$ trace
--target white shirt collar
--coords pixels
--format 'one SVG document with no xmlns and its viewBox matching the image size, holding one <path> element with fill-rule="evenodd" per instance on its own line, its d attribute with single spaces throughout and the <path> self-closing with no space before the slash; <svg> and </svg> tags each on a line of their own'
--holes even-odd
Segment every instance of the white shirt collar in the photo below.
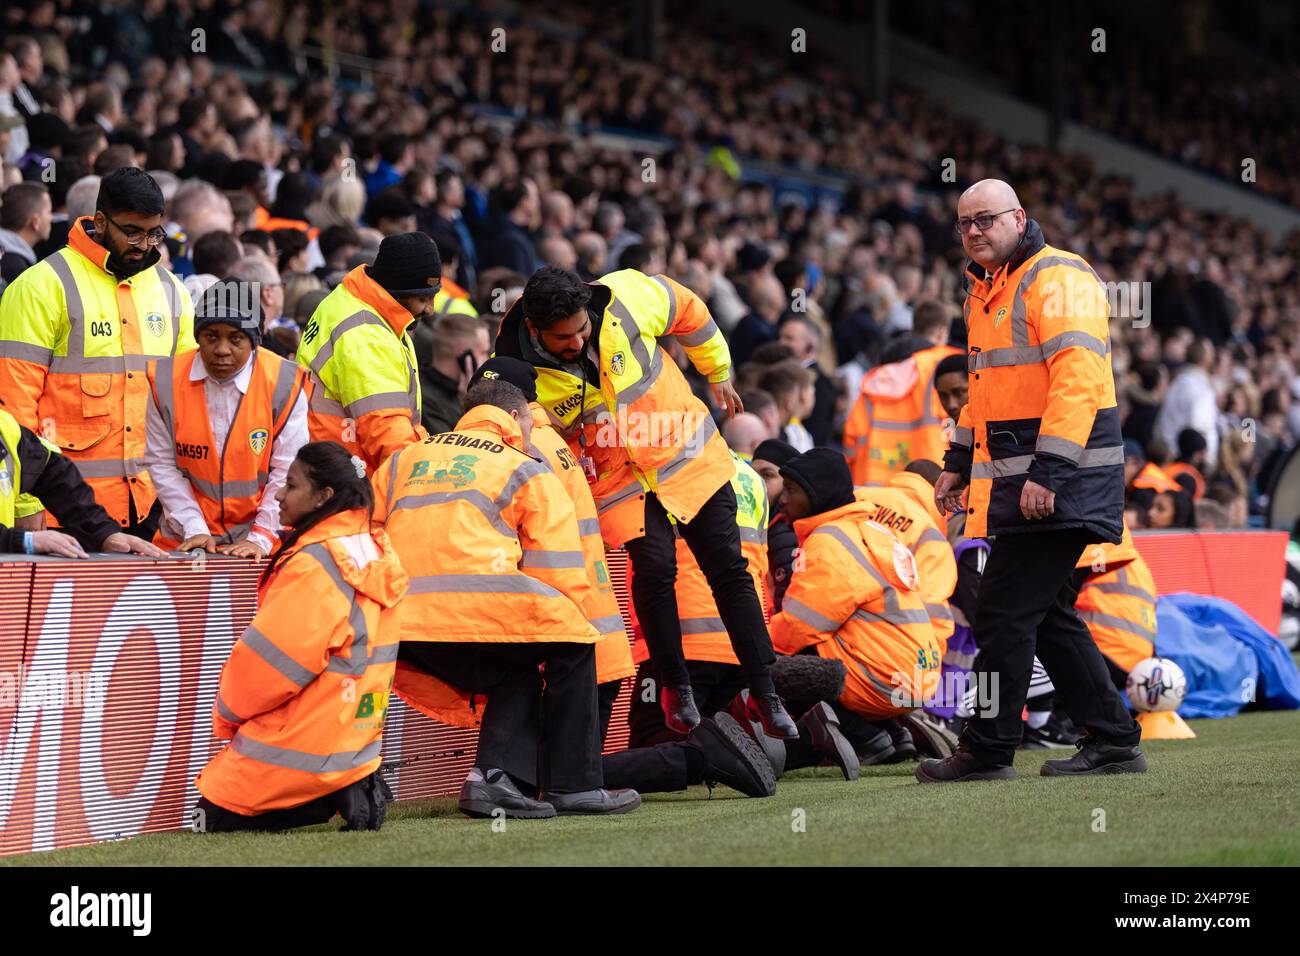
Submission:
<svg viewBox="0 0 1300 956">
<path fill-rule="evenodd" d="M 220 382 L 210 376 L 200 354 L 196 354 L 189 376 L 191 381 L 197 381 L 208 379 L 215 385 L 221 386 L 229 384 L 231 380 Z M 236 374 L 233 379 L 235 385 L 241 393 L 246 393 L 251 377 L 255 349 L 245 364 Z"/>
</svg>

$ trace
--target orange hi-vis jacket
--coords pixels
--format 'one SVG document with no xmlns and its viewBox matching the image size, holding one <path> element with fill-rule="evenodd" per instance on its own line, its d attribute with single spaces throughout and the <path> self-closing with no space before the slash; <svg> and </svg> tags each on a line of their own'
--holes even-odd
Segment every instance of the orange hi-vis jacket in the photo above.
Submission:
<svg viewBox="0 0 1300 956">
<path fill-rule="evenodd" d="M 149 377 L 153 398 L 172 436 L 178 469 L 186 476 L 211 533 L 223 543 L 235 542 L 253 528 L 269 476 L 274 443 L 288 419 L 306 378 L 302 368 L 260 347 L 254 351 L 252 373 L 246 393 L 242 397 L 220 455 L 216 454 L 208 411 L 204 380 L 191 381 L 190 374 L 198 349 L 150 364 Z M 153 542 L 164 549 L 176 549 L 182 543 L 158 531 Z M 270 540 L 275 540 L 279 528 L 255 528 Z"/>
<path fill-rule="evenodd" d="M 686 660 L 739 665 L 728 633 L 722 621 L 711 589 L 688 544 L 679 534 L 675 542 L 677 569 L 675 593 L 682 636 L 683 653 Z M 736 474 L 731 483 L 737 499 L 737 520 L 741 546 L 756 593 L 765 608 L 769 606 L 766 594 L 766 578 L 769 567 L 767 536 L 769 508 L 763 480 L 748 463 L 736 456 Z M 629 604 L 635 637 L 632 656 L 637 665 L 649 659 L 649 651 L 641 631 L 634 604 Z M 629 565 L 628 582 L 630 591 L 633 572 Z"/>
<path fill-rule="evenodd" d="M 582 469 L 566 443 L 554 429 L 543 408 L 533 402 L 531 441 L 538 454 L 548 462 L 573 502 L 591 587 L 583 608 L 591 624 L 600 636 L 596 649 L 597 684 L 620 680 L 635 674 L 628 637 L 616 594 L 613 589 L 605 559 L 605 550 L 590 488 Z"/>
<path fill-rule="evenodd" d="M 947 356 L 961 354 L 959 349 L 948 346 L 934 346 L 917 352 L 906 360 L 877 367 L 864 376 L 859 393 L 845 423 L 843 445 L 855 485 L 883 485 L 911 461 L 917 459 L 942 460 L 947 441 L 943 429 L 945 414 L 934 385 L 937 366 Z"/>
<path fill-rule="evenodd" d="M 1088 568 L 1094 573 L 1101 573 L 1137 558 L 1139 554 L 1126 521 L 1123 525 L 1122 538 L 1118 544 L 1108 542 L 1096 543 L 1087 545 L 1076 563 L 1076 569 Z"/>
<path fill-rule="evenodd" d="M 1204 477 L 1196 467 L 1188 463 L 1175 461 L 1162 469 L 1166 477 L 1181 489 L 1183 488 L 1176 479 L 1181 475 L 1186 474 L 1191 476 L 1195 490 L 1192 496 L 1194 501 L 1198 501 L 1203 498 L 1206 485 Z"/>
<path fill-rule="evenodd" d="M 1152 462 L 1147 462 L 1134 478 L 1130 488 L 1150 490 L 1157 492 L 1181 492 L 1185 490 L 1161 468 Z"/>
<path fill-rule="evenodd" d="M 218 806 L 246 815 L 297 806 L 338 790 L 373 773 L 379 766 L 382 735 L 399 643 L 398 605 L 408 580 L 384 532 L 370 530 L 365 510 L 355 509 L 330 516 L 304 534 L 284 558 L 262 592 L 258 612 L 233 649 L 221 673 L 213 717 L 214 734 L 231 742 L 205 766 L 196 781 L 200 793 Z"/>
<path fill-rule="evenodd" d="M 1018 249 L 992 276 L 973 262 L 968 268 L 969 291 L 964 306 L 968 335 L 969 403 L 962 409 L 945 458 L 945 469 L 969 478 L 966 534 L 971 537 L 1077 528 L 1087 529 L 1099 540 L 1118 542 L 1122 533 L 1124 451 L 1109 355 L 1108 302 L 1103 286 L 1087 262 L 1079 256 L 1047 245 L 1036 222 L 1030 220 Z M 1025 519 L 1018 503 L 1025 481 L 1033 481 L 1055 493 L 1054 512 L 1046 518 Z"/>
<path fill-rule="evenodd" d="M 193 304 L 180 281 L 160 265 L 153 265 L 121 281 L 107 269 L 109 251 L 93 239 L 93 219 L 85 217 L 73 224 L 67 246 L 26 270 L 8 286 L 0 300 L 0 394 L 8 411 L 24 426 L 58 445 L 91 487 L 99 504 L 121 525 L 128 525 L 132 502 L 138 520 L 143 520 L 155 502 L 154 490 L 144 464 L 146 408 L 150 397 L 147 363 L 193 347 Z"/>
<path fill-rule="evenodd" d="M 937 689 L 943 652 L 935 635 L 919 584 L 916 562 L 906 545 L 888 528 L 870 518 L 876 509 L 870 502 L 858 501 L 796 521 L 794 527 L 803 549 L 803 560 L 792 576 L 781 610 L 771 621 L 772 644 L 780 653 L 794 654 L 811 645 L 821 657 L 843 660 L 848 671 L 841 703 L 868 719 L 888 717 L 920 707 Z"/>
<path fill-rule="evenodd" d="M 940 514 L 934 500 L 934 488 L 923 476 L 909 472 L 900 472 L 892 477 L 886 487 L 855 487 L 855 499 L 872 505 L 871 519 L 889 528 L 910 550 L 916 562 L 919 578 L 919 588 L 942 656 L 956 626 L 949 601 L 957 585 L 957 566 L 953 548 L 946 536 L 946 517 Z"/>
<path fill-rule="evenodd" d="M 297 362 L 308 370 L 309 393 L 308 426 L 311 440 L 334 440 L 363 459 L 372 473 L 393 453 L 428 436 L 421 423 L 421 394 L 414 346 L 407 330 L 415 317 L 367 274 L 365 265 L 356 268 L 321 302 L 305 328 L 297 352 Z"/>
<path fill-rule="evenodd" d="M 1130 671 L 1140 661 L 1155 655 L 1157 588 L 1149 568 L 1141 555 L 1135 552 L 1134 557 L 1126 562 L 1108 565 L 1105 572 L 1090 574 L 1080 591 L 1075 606 L 1101 652 L 1123 670 Z"/>
<path fill-rule="evenodd" d="M 645 495 L 653 491 L 673 518 L 688 524 L 707 500 L 732 478 L 734 468 L 729 451 L 704 403 L 695 397 L 680 370 L 657 341 L 666 334 L 678 338 L 697 371 L 713 383 L 729 380 L 731 359 L 726 340 L 703 303 L 693 292 L 666 276 L 647 276 L 633 269 L 623 269 L 589 284 L 593 293 L 588 308 L 594 324 L 589 350 L 596 349 L 597 378 L 588 380 L 584 363 L 564 364 L 540 351 L 524 322 L 522 298 L 503 316 L 493 354 L 518 358 L 537 366 L 537 398 L 577 456 L 591 455 L 598 478 L 592 488 L 606 546 L 615 549 L 644 534 Z"/>
<path fill-rule="evenodd" d="M 438 434 L 398 452 L 373 477 L 376 521 L 383 522 L 412 580 L 402 607 L 402 641 L 513 643 L 526 642 L 595 643 L 600 638 L 584 612 L 590 591 L 585 554 L 572 501 L 549 465 L 524 453 L 522 434 L 511 414 L 486 404 L 468 410 L 452 431 Z M 395 688 L 408 703 L 434 719 L 459 726 L 476 726 L 479 718 L 468 695 L 421 671 L 400 663 Z"/>
</svg>

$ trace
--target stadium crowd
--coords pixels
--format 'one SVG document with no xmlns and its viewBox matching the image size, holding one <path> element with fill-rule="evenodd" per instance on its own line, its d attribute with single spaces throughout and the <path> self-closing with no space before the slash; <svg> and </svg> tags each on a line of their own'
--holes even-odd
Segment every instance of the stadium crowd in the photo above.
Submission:
<svg viewBox="0 0 1300 956">
<path fill-rule="evenodd" d="M 523 399 L 542 394 L 547 356 L 584 383 L 577 416 L 585 424 L 587 371 L 556 329 L 580 306 L 520 320 L 520 301 L 578 302 L 574 276 L 646 306 L 630 325 L 628 355 L 655 337 L 722 435 L 711 466 L 766 481 L 772 512 L 804 494 L 788 525 L 859 505 L 852 484 L 909 485 L 906 528 L 948 530 L 943 556 L 962 590 L 962 532 L 931 512 L 938 465 L 898 445 L 886 474 L 873 478 L 863 459 L 889 457 L 863 404 L 900 368 L 928 370 L 908 393 L 934 442 L 964 374 L 963 247 L 953 231 L 959 192 L 977 180 L 1007 178 L 1051 244 L 1083 255 L 1123 303 L 1110 314 L 1110 356 L 1124 437 L 1128 528 L 1242 528 L 1265 507 L 1273 475 L 1300 434 L 1300 313 L 1294 268 L 1298 237 L 1275 242 L 1251 223 L 1183 207 L 1173 195 L 1138 197 L 1128 181 L 1097 175 L 1084 158 L 1010 144 L 899 85 L 882 107 L 865 103 L 829 61 L 765 56 L 762 38 L 683 15 L 666 30 L 671 66 L 625 57 L 624 24 L 604 12 L 556 5 L 568 29 L 537 19 L 499 24 L 481 11 L 344 3 L 322 19 L 300 4 L 96 6 L 48 1 L 8 10 L 0 59 L 0 380 L 49 420 L 115 524 L 167 547 L 266 557 L 284 514 L 322 523 L 295 545 L 331 554 L 320 529 L 367 539 L 348 507 L 393 506 L 398 454 L 419 439 L 502 451 L 542 431 Z M 944 751 L 948 719 L 970 709 L 950 693 L 930 720 L 903 726 L 871 686 L 843 692 L 859 706 L 817 710 L 818 693 L 780 692 L 804 705 L 796 728 L 767 674 L 772 648 L 738 642 L 736 622 L 758 609 L 716 584 L 762 597 L 778 616 L 795 549 L 773 559 L 772 517 L 740 476 L 731 485 L 770 548 L 751 590 L 744 569 L 694 553 L 718 603 L 703 619 L 727 621 L 726 676 L 699 705 L 750 695 L 734 714 L 756 742 L 785 739 L 784 769 L 830 760 L 855 777 L 858 764 Z M 521 773 L 467 782 L 470 804 L 489 808 L 505 791 L 522 815 L 541 814 L 533 794 L 603 793 L 587 812 L 624 812 L 631 792 L 727 777 L 649 731 L 632 754 L 599 774 L 552 752 L 559 788 Z M 544 657 L 495 659 L 500 683 L 537 681 L 538 662 L 557 678 L 543 718 L 590 737 L 597 714 L 577 714 L 564 683 L 600 682 L 602 737 L 614 686 L 634 670 L 556 646 L 583 642 L 560 623 Z M 128 315 L 146 315 L 139 338 L 148 378 L 99 382 L 96 344 L 46 337 L 57 301 L 102 309 L 116 286 L 125 344 Z M 403 591 L 391 552 L 423 583 L 454 572 L 404 538 L 399 497 L 372 555 L 373 575 L 339 587 L 365 596 L 366 626 L 375 631 Z M 238 461 L 252 487 L 238 528 L 222 524 L 226 476 L 200 449 L 252 414 L 262 415 Z M 148 413 L 105 440 L 86 440 L 61 404 L 73 390 L 86 409 L 115 388 Z M 475 711 L 466 661 L 434 648 L 404 657 L 407 699 L 427 699 L 429 676 L 469 691 L 450 712 Z M 754 163 L 844 179 L 838 201 L 809 206 L 742 172 Z M 538 764 L 532 716 L 495 706 L 496 767 Z M 509 470 L 484 477 L 487 500 L 509 503 L 519 541 L 540 537 L 539 504 Z M 366 58 L 371 86 L 339 83 L 312 68 L 295 76 L 307 46 Z M 1051 718 L 1050 682 L 1039 676 L 1026 738 L 1057 747 L 1073 740 L 1069 725 Z M 684 701 L 662 691 L 668 729 L 727 735 L 690 703 L 691 671 Z M 493 365 L 520 393 L 483 381 L 484 362 L 505 343 L 538 369 L 535 382 Z M 285 699 L 285 689 L 255 693 L 245 684 L 217 703 L 233 736 L 240 711 Z M 941 664 L 969 673 L 974 648 L 942 656 L 929 636 L 919 639 L 931 689 Z M 662 508 L 663 538 L 646 545 L 633 595 L 663 583 L 646 572 L 675 539 Z M 787 615 L 773 625 L 773 644 L 790 655 L 817 641 Z M 559 450 L 556 467 L 590 469 L 596 503 L 617 499 L 600 459 L 569 462 Z M 336 810 L 365 827 L 366 807 L 320 801 L 308 816 Z M 599 376 L 642 375 L 621 350 Z M 657 664 L 673 642 L 641 621 Z M 230 783 L 208 811 L 264 812 L 229 800 Z M 207 376 L 209 422 L 187 390 Z M 72 252 L 101 269 L 90 278 L 68 272 Z M 933 600 L 907 608 L 930 634 Z M 258 620 L 288 626 L 284 597 Z M 760 794 L 775 784 L 751 770 L 743 788 Z M 447 461 L 432 456 L 415 471 L 446 476 Z M 238 757 L 224 751 L 219 773 L 239 779 Z M 571 596 L 582 590 L 557 572 L 547 584 Z M 957 157 L 957 182 L 941 178 L 941 157 Z M 147 466 L 160 506 L 135 483 Z M 87 545 L 104 545 L 113 526 L 103 520 Z M 260 664 L 232 657 L 254 685 Z M 375 825 L 377 782 L 362 794 Z M 350 662 L 369 678 L 380 656 Z M 358 753 L 374 726 L 354 723 Z M 442 698 L 420 709 L 448 720 Z M 346 447 L 341 459 L 306 436 Z M 706 521 L 707 501 L 681 506 Z M 672 765 L 671 785 L 649 768 Z M 735 388 L 711 373 L 730 368 Z"/>
</svg>

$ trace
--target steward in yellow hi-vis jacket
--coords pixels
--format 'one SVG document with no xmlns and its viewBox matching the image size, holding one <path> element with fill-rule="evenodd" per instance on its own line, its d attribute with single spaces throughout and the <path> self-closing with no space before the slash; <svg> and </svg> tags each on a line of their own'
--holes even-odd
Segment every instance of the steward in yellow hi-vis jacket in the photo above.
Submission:
<svg viewBox="0 0 1300 956">
<path fill-rule="evenodd" d="M 969 188 L 959 200 L 958 232 L 972 261 L 966 270 L 969 288 L 964 310 L 968 332 L 969 402 L 963 407 L 934 493 L 941 511 L 966 511 L 965 533 L 971 537 L 994 536 L 979 592 L 974 631 L 978 651 L 974 678 L 991 688 L 996 680 L 995 706 L 980 710 L 966 723 L 959 752 L 944 760 L 921 763 L 916 774 L 923 783 L 1008 778 L 1023 728 L 1021 720 L 1036 651 L 1072 723 L 1087 733 L 1084 747 L 1072 759 L 1048 761 L 1041 772 L 1056 775 L 1143 771 L 1147 762 L 1137 747 L 1141 732 L 1111 682 L 1105 662 L 1074 607 L 1078 592 L 1073 570 L 1087 546 L 1099 542 L 1120 543 L 1123 534 L 1124 454 L 1109 355 L 1107 296 L 1100 280 L 1082 257 L 1047 245 L 1038 224 L 1027 217 L 1008 183 L 986 179 Z"/>
<path fill-rule="evenodd" d="M 661 701 L 669 727 L 684 734 L 700 722 L 684 657 L 675 591 L 677 526 L 705 574 L 750 688 L 755 715 L 773 736 L 793 739 L 799 733 L 776 694 L 768 670 L 773 658 L 762 607 L 747 569 L 737 531 L 732 459 L 705 405 L 693 395 L 682 373 L 656 340 L 666 334 L 678 338 L 694 367 L 712 383 L 719 405 L 733 415 L 743 410 L 731 382 L 730 356 L 725 339 L 699 297 L 673 280 L 626 268 L 588 284 L 569 271 L 549 266 L 536 271 L 501 322 L 494 354 L 523 359 L 538 368 L 538 399 L 567 441 L 591 483 L 606 545 L 625 546 L 635 573 L 632 595 L 662 687 Z"/>
<path fill-rule="evenodd" d="M 408 703 L 435 719 L 462 723 L 483 703 L 475 763 L 461 791 L 460 809 L 470 816 L 489 816 L 498 810 L 515 817 L 547 817 L 562 813 L 616 813 L 634 809 L 640 800 L 635 791 L 608 792 L 602 789 L 594 646 L 599 637 L 584 612 L 590 588 L 574 505 L 548 463 L 528 455 L 532 415 L 522 391 L 507 381 L 484 379 L 466 394 L 467 411 L 454 428 L 399 451 L 375 474 L 376 521 L 383 522 L 412 580 L 402 607 L 402 642 L 395 688 Z"/>
<path fill-rule="evenodd" d="M 297 352 L 298 363 L 307 369 L 310 394 L 308 421 L 311 440 L 335 440 L 362 458 L 372 472 L 393 453 L 426 437 L 421 421 L 421 397 L 416 354 L 407 328 L 421 316 L 431 315 L 442 278 L 437 248 L 425 233 L 407 233 L 384 238 L 373 265 L 357 267 L 320 303 L 304 330 Z"/>
<path fill-rule="evenodd" d="M 163 195 L 154 180 L 138 168 L 125 167 L 102 179 L 95 215 L 73 222 L 67 246 L 26 270 L 6 289 L 0 304 L 0 397 L 20 424 L 58 445 L 92 489 L 98 502 L 125 532 L 147 538 L 156 531 L 155 494 L 145 466 L 145 413 L 151 397 L 146 371 L 148 363 L 194 347 L 192 301 L 181 282 L 162 266 L 155 246 L 162 241 Z M 41 511 L 40 502 L 28 498 L 17 505 L 20 517 Z"/>
</svg>

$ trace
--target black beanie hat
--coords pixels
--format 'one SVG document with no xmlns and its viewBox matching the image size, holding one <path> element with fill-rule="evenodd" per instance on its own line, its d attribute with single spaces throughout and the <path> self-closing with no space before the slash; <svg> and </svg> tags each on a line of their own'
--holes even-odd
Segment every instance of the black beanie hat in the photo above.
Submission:
<svg viewBox="0 0 1300 956">
<path fill-rule="evenodd" d="M 374 263 L 367 267 L 367 275 L 394 297 L 433 295 L 440 289 L 442 270 L 437 246 L 429 236 L 421 231 L 388 236 L 381 241 Z"/>
<path fill-rule="evenodd" d="M 841 451 L 826 447 L 816 447 L 790 460 L 780 468 L 780 474 L 787 481 L 793 481 L 805 490 L 811 502 L 813 514 L 820 514 L 851 503 L 854 499 L 853 482 L 847 461 Z"/>
<path fill-rule="evenodd" d="M 213 284 L 204 290 L 195 306 L 193 332 L 196 338 L 205 327 L 215 324 L 226 324 L 237 328 L 249 336 L 255 348 L 260 345 L 262 337 L 260 299 L 256 299 L 250 304 L 245 301 L 248 288 L 256 289 L 256 285 L 230 280 L 224 280 Z"/>
<path fill-rule="evenodd" d="M 799 455 L 798 451 L 788 443 L 780 439 L 767 439 L 760 443 L 753 452 L 752 459 L 771 462 L 780 468 Z"/>
<path fill-rule="evenodd" d="M 473 387 L 484 379 L 505 381 L 519 388 L 527 401 L 532 402 L 537 399 L 536 380 L 536 369 L 530 363 L 510 357 L 493 357 L 484 362 L 470 379 L 469 388 Z"/>
</svg>

